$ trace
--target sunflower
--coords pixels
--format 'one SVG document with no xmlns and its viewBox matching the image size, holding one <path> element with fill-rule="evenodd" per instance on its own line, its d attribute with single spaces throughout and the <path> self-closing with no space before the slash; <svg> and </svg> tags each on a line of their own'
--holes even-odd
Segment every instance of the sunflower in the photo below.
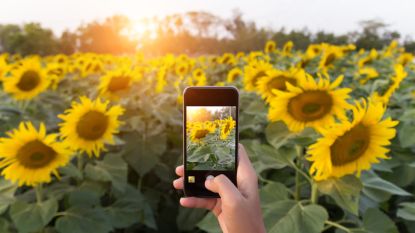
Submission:
<svg viewBox="0 0 415 233">
<path fill-rule="evenodd" d="M 329 45 L 325 44 L 323 44 L 323 50 L 320 62 L 319 67 L 320 70 L 325 71 L 329 68 L 333 67 L 333 63 L 339 58 L 343 57 L 344 56 L 343 51 L 342 49 L 336 46 Z"/>
<path fill-rule="evenodd" d="M 80 97 L 80 103 L 74 101 L 70 109 L 66 110 L 64 114 L 57 116 L 65 122 L 60 123 L 60 133 L 62 138 L 75 150 L 79 150 L 86 153 L 90 156 L 94 155 L 98 157 L 101 150 L 105 150 L 104 144 L 107 143 L 113 144 L 113 134 L 118 133 L 118 129 L 121 123 L 117 118 L 124 113 L 124 109 L 118 105 L 108 108 L 109 101 L 101 102 L 99 99 L 92 101 L 86 97 Z"/>
<path fill-rule="evenodd" d="M 289 41 L 285 43 L 282 49 L 282 50 L 284 56 L 289 56 L 291 55 L 291 51 L 294 45 L 295 44 L 291 41 Z"/>
<path fill-rule="evenodd" d="M 236 79 L 242 76 L 242 70 L 238 68 L 235 68 L 231 69 L 228 73 L 227 78 L 227 82 L 230 83 L 234 82 Z"/>
<path fill-rule="evenodd" d="M 369 80 L 379 77 L 379 74 L 375 68 L 369 67 L 362 67 L 364 68 L 360 68 L 358 72 L 359 82 L 362 85 L 366 84 Z"/>
<path fill-rule="evenodd" d="M 243 79 L 245 90 L 250 91 L 254 91 L 257 84 L 257 81 L 261 78 L 267 75 L 266 72 L 273 69 L 272 65 L 269 63 L 265 61 L 261 60 L 254 60 L 244 67 L 244 72 L 244 81 Z"/>
<path fill-rule="evenodd" d="M 219 63 L 227 65 L 235 65 L 236 61 L 235 56 L 233 54 L 229 53 L 226 53 L 219 59 Z"/>
<path fill-rule="evenodd" d="M 54 63 L 48 63 L 47 68 L 47 74 L 51 82 L 50 85 L 53 90 L 56 90 L 60 81 L 64 78 L 67 73 L 67 66 L 68 65 L 56 62 Z"/>
<path fill-rule="evenodd" d="M 265 53 L 271 53 L 275 52 L 276 48 L 276 43 L 273 41 L 269 40 L 268 42 L 267 40 L 264 50 Z"/>
<path fill-rule="evenodd" d="M 372 49 L 366 57 L 364 57 L 358 61 L 358 67 L 362 68 L 363 67 L 367 65 L 372 64 L 374 60 L 375 61 L 378 57 L 378 54 L 376 49 Z"/>
<path fill-rule="evenodd" d="M 193 75 L 192 84 L 189 86 L 193 86 L 193 79 L 196 80 L 195 86 L 205 86 L 207 83 L 207 79 L 205 74 L 203 70 L 204 69 L 198 68 L 193 71 Z"/>
<path fill-rule="evenodd" d="M 39 59 L 35 58 L 31 58 L 23 61 L 20 66 L 15 66 L 15 68 L 10 70 L 11 71 L 11 75 L 7 77 L 3 78 L 4 91 L 12 95 L 15 99 L 20 100 L 26 100 L 31 99 L 35 97 L 47 89 L 50 83 L 50 79 L 47 78 L 47 70 L 42 67 Z"/>
<path fill-rule="evenodd" d="M 204 122 L 194 122 L 190 131 L 190 138 L 192 142 L 199 143 L 203 143 L 202 139 L 203 140 L 208 134 L 214 133 L 216 129 L 216 125 L 214 122 L 206 121 Z"/>
<path fill-rule="evenodd" d="M 402 64 L 400 65 L 405 66 L 410 63 L 413 62 L 414 58 L 414 55 L 411 53 L 404 53 L 400 55 L 397 60 L 397 63 Z"/>
<path fill-rule="evenodd" d="M 176 75 L 181 76 L 181 77 L 186 75 L 189 71 L 189 64 L 186 63 L 188 62 L 178 62 L 180 63 L 176 64 L 175 69 Z"/>
<path fill-rule="evenodd" d="M 258 92 L 262 95 L 262 98 L 268 101 L 275 96 L 273 90 L 275 89 L 283 91 L 286 91 L 287 87 L 286 86 L 286 82 L 290 83 L 291 85 L 296 86 L 297 84 L 297 80 L 305 76 L 305 70 L 292 68 L 291 70 L 285 71 L 273 69 L 266 72 L 266 76 L 264 76 L 258 80 L 257 85 Z"/>
<path fill-rule="evenodd" d="M 378 94 L 380 93 L 376 92 L 372 95 L 373 100 L 376 102 L 380 102 L 384 104 L 388 104 L 389 100 L 395 91 L 399 88 L 400 84 L 407 76 L 407 72 L 406 72 L 401 64 L 397 64 L 394 66 L 395 74 L 391 79 L 391 84 L 383 94 Z"/>
<path fill-rule="evenodd" d="M 340 76 L 331 84 L 328 77 L 320 77 L 318 83 L 308 74 L 298 80 L 298 86 L 294 86 L 287 82 L 286 81 L 287 91 L 273 90 L 276 96 L 272 98 L 268 115 L 269 121 L 276 121 L 280 120 L 284 121 L 290 130 L 297 133 L 306 127 L 313 127 L 319 130 L 319 129 L 335 122 L 335 116 L 341 119 L 345 118 L 345 109 L 350 108 L 350 105 L 345 101 L 349 97 L 348 93 L 352 90 L 348 88 L 337 88 L 340 84 L 344 76 Z"/>
<path fill-rule="evenodd" d="M 382 120 L 385 109 L 381 103 L 374 103 L 369 101 L 368 105 L 365 101 L 355 103 L 357 104 L 353 109 L 353 122 L 346 121 L 336 124 L 328 130 L 322 132 L 322 138 L 318 139 L 316 143 L 310 146 L 308 150 L 309 157 L 307 159 L 313 162 L 310 168 L 310 173 L 317 180 L 323 180 L 332 177 L 341 177 L 348 174 L 355 174 L 360 175 L 361 171 L 370 169 L 372 163 L 379 163 L 379 159 L 384 159 L 388 158 L 386 154 L 389 150 L 384 147 L 391 144 L 390 140 L 395 137 L 396 131 L 394 128 L 398 123 L 398 121 L 393 121 L 389 118 Z"/>
<path fill-rule="evenodd" d="M 122 96 L 126 94 L 130 89 L 134 82 L 139 81 L 141 77 L 140 73 L 128 67 L 122 67 L 115 70 L 109 71 L 101 78 L 98 88 L 101 96 L 104 96 L 110 99 L 114 100 L 118 100 Z"/>
<path fill-rule="evenodd" d="M 3 168 L 2 175 L 8 180 L 18 183 L 19 186 L 26 185 L 31 186 L 35 186 L 41 183 L 49 183 L 51 180 L 51 173 L 58 177 L 59 177 L 57 169 L 60 167 L 65 166 L 69 161 L 71 152 L 64 143 L 56 141 L 57 135 L 55 134 L 51 134 L 47 135 L 45 125 L 41 123 L 38 131 L 35 129 L 31 122 L 22 122 L 17 129 L 15 129 L 8 133 L 7 132 L 8 138 L 0 138 L 0 168 Z"/>
<path fill-rule="evenodd" d="M 222 120 L 220 124 L 221 125 L 220 132 L 220 139 L 222 140 L 226 140 L 234 128 L 235 128 L 236 124 L 235 120 L 230 116 L 227 118 Z"/>
</svg>

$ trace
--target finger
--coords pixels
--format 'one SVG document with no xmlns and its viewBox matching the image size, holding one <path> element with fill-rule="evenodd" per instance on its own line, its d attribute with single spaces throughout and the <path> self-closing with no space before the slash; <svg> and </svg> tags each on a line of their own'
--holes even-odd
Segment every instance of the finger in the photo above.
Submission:
<svg viewBox="0 0 415 233">
<path fill-rule="evenodd" d="M 194 197 L 185 197 L 180 199 L 180 203 L 183 207 L 192 208 L 202 208 L 210 210 L 213 210 L 216 204 L 217 200 L 217 199 L 198 198 Z"/>
<path fill-rule="evenodd" d="M 257 180 L 255 169 L 254 169 L 246 151 L 243 145 L 241 144 L 239 144 L 238 151 L 238 170 L 237 174 L 238 176 L 238 180 L 253 179 Z"/>
<path fill-rule="evenodd" d="M 175 171 L 177 175 L 182 177 L 183 175 L 184 177 L 184 165 L 179 165 L 181 166 L 176 167 Z"/>
<path fill-rule="evenodd" d="M 173 181 L 173 185 L 175 189 L 183 189 L 183 184 L 184 180 L 183 177 L 181 177 Z"/>
<path fill-rule="evenodd" d="M 208 176 L 208 177 L 205 182 L 205 187 L 209 190 L 211 191 L 219 194 L 223 201 L 222 203 L 226 203 L 231 205 L 236 204 L 240 201 L 242 200 L 242 196 L 238 189 L 236 187 L 225 175 L 221 174 L 213 178 L 212 176 Z"/>
</svg>

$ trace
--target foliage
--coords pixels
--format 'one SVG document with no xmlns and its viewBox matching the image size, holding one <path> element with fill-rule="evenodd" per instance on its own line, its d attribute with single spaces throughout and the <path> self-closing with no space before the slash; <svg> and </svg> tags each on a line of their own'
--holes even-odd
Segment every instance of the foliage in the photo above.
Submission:
<svg viewBox="0 0 415 233">
<path fill-rule="evenodd" d="M 354 51 L 354 45 L 337 46 L 325 44 L 312 45 L 306 52 L 286 48 L 271 51 L 194 57 L 168 55 L 160 57 L 144 57 L 141 53 L 125 56 L 102 55 L 86 53 L 39 57 L 1 56 L 0 127 L 0 149 L 20 122 L 29 121 L 38 127 L 43 121 L 47 130 L 44 134 L 60 134 L 54 140 L 65 143 L 62 133 L 62 119 L 57 116 L 65 113 L 83 97 L 90 99 L 104 99 L 102 113 L 118 106 L 123 109 L 119 126 L 110 132 L 111 140 L 101 142 L 106 148 L 99 148 L 97 154 L 89 156 L 81 150 L 73 150 L 69 163 L 59 168 L 59 176 L 41 185 L 19 186 L 2 177 L 0 181 L 0 231 L 6 233 L 25 232 L 97 232 L 220 232 L 215 217 L 203 210 L 181 208 L 178 203 L 182 193 L 173 189 L 171 183 L 175 179 L 174 168 L 182 162 L 182 91 L 188 85 L 234 85 L 240 89 L 239 136 L 248 153 L 259 178 L 261 203 L 264 220 L 269 232 L 414 232 L 414 183 L 415 179 L 414 138 L 414 87 L 415 76 L 413 58 L 403 63 L 404 50 L 395 43 L 376 51 L 377 57 L 367 62 L 373 52 L 367 51 Z M 308 147 L 322 138 L 325 131 L 313 126 L 292 133 L 284 120 L 271 122 L 268 117 L 271 102 L 280 97 L 263 98 L 264 91 L 254 81 L 252 92 L 246 89 L 248 77 L 264 80 L 268 73 L 255 70 L 260 61 L 266 63 L 264 67 L 286 71 L 296 67 L 307 73 L 309 80 L 327 80 L 335 90 L 334 83 L 351 90 L 348 104 L 353 105 L 362 98 L 376 97 L 386 109 L 379 118 L 399 120 L 399 125 L 391 128 L 389 132 L 398 132 L 393 140 L 379 139 L 389 151 L 381 150 L 378 154 L 386 153 L 391 159 L 376 159 L 369 161 L 369 166 L 340 177 L 333 176 L 317 181 L 312 170 Z M 14 98 L 14 92 L 8 92 L 3 86 L 12 79 L 21 80 L 24 73 L 14 73 L 24 70 L 27 61 L 39 63 L 48 81 L 48 89 L 22 100 Z M 271 94 L 297 89 L 286 81 L 277 88 L 268 83 Z M 241 69 L 242 74 L 230 82 L 226 81 L 228 72 L 235 68 Z M 369 78 L 360 71 L 370 66 L 379 74 L 375 77 Z M 340 55 L 322 65 L 328 50 Z M 347 122 L 353 115 L 350 110 L 345 111 L 345 119 L 335 119 L 337 124 Z M 83 130 L 99 131 L 90 120 Z M 2 170 L 10 165 L 5 162 L 4 154 L 0 154 Z M 334 82 L 339 75 L 344 75 L 343 82 Z M 310 52 L 313 47 L 322 48 L 320 52 Z M 21 90 L 17 83 L 15 91 L 24 92 L 26 87 Z M 111 99 L 102 93 L 112 92 Z M 30 87 L 38 82 L 27 82 Z M 377 126 L 384 121 L 374 121 Z M 104 83 L 104 76 L 111 80 Z M 123 73 L 124 69 L 135 71 Z M 198 68 L 203 71 L 196 75 Z M 41 76 L 33 76 L 35 81 Z M 385 98 L 384 93 L 392 94 Z"/>
</svg>

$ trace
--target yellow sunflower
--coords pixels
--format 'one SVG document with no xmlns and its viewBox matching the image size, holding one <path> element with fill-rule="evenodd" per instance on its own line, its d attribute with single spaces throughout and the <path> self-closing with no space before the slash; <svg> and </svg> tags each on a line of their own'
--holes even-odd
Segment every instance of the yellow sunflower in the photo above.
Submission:
<svg viewBox="0 0 415 233">
<path fill-rule="evenodd" d="M 309 155 L 308 160 L 313 162 L 310 168 L 310 174 L 317 180 L 323 180 L 332 177 L 341 177 L 348 174 L 355 174 L 360 175 L 361 171 L 370 169 L 372 163 L 379 163 L 379 159 L 384 159 L 388 158 L 386 154 L 389 150 L 384 147 L 391 144 L 390 140 L 395 137 L 396 131 L 394 128 L 398 123 L 398 121 L 394 121 L 389 118 L 382 120 L 385 109 L 381 103 L 365 102 L 357 103 L 353 110 L 353 122 L 346 121 L 336 124 L 328 130 L 322 132 L 322 137 L 314 144 L 309 147 L 308 152 Z"/>
<path fill-rule="evenodd" d="M 65 166 L 69 161 L 71 152 L 64 143 L 56 141 L 57 135 L 55 134 L 46 135 L 46 129 L 44 123 L 40 124 L 39 130 L 36 130 L 31 122 L 22 122 L 17 129 L 15 129 L 7 133 L 8 138 L 0 138 L 0 168 L 3 168 L 2 175 L 4 175 L 5 179 L 18 183 L 19 186 L 26 185 L 31 186 L 35 186 L 42 183 L 49 183 L 52 179 L 51 175 L 59 176 L 57 169 L 60 167 Z"/>
<path fill-rule="evenodd" d="M 250 91 L 254 91 L 257 84 L 257 81 L 262 77 L 267 75 L 266 72 L 273 69 L 273 66 L 269 63 L 265 61 L 261 60 L 254 60 L 247 64 L 244 68 L 244 80 L 243 78 L 244 86 L 245 90 Z"/>
<path fill-rule="evenodd" d="M 118 119 L 123 113 L 124 109 L 119 105 L 108 107 L 109 101 L 101 102 L 99 99 L 92 101 L 86 97 L 80 97 L 80 103 L 73 101 L 71 108 L 65 111 L 65 114 L 59 115 L 63 122 L 59 124 L 61 137 L 65 139 L 65 140 L 72 149 L 85 152 L 90 156 L 94 155 L 98 157 L 101 150 L 105 150 L 104 144 L 107 143 L 113 144 L 113 134 L 118 133 L 118 129 L 121 123 Z"/>
<path fill-rule="evenodd" d="M 0 82 L 1 82 L 3 78 L 6 73 L 6 72 L 8 65 L 6 59 L 7 58 L 3 55 L 1 55 L 0 58 Z"/>
<path fill-rule="evenodd" d="M 235 128 L 236 124 L 235 120 L 230 116 L 227 118 L 222 120 L 220 124 L 221 125 L 220 132 L 220 139 L 222 140 L 226 140 L 234 128 Z"/>
<path fill-rule="evenodd" d="M 376 49 L 372 49 L 366 57 L 361 58 L 358 62 L 358 67 L 362 68 L 363 67 L 370 64 L 378 58 L 378 54 Z"/>
<path fill-rule="evenodd" d="M 344 56 L 343 51 L 342 49 L 337 46 L 327 45 L 328 44 L 323 44 L 323 50 L 320 62 L 319 67 L 320 70 L 325 71 L 330 68 L 333 67 L 333 63 L 338 59 Z"/>
<path fill-rule="evenodd" d="M 57 63 L 48 63 L 47 68 L 47 74 L 51 82 L 50 85 L 53 90 L 56 90 L 60 81 L 64 78 L 67 73 L 67 64 L 60 63 L 56 62 Z"/>
<path fill-rule="evenodd" d="M 282 50 L 284 56 L 289 56 L 291 55 L 291 51 L 294 45 L 295 44 L 291 41 L 289 41 L 285 43 L 282 49 Z"/>
<path fill-rule="evenodd" d="M 402 65 L 405 66 L 410 63 L 414 61 L 414 55 L 411 53 L 404 53 L 402 54 L 398 57 L 397 62 Z"/>
<path fill-rule="evenodd" d="M 286 71 L 274 69 L 270 70 L 266 72 L 266 76 L 264 76 L 258 80 L 257 85 L 258 92 L 261 94 L 262 98 L 268 101 L 276 94 L 272 91 L 275 89 L 283 91 L 286 91 L 287 88 L 286 85 L 287 82 L 296 87 L 297 82 L 300 78 L 305 76 L 305 70 L 292 68 L 292 69 Z"/>
<path fill-rule="evenodd" d="M 401 64 L 397 64 L 394 66 L 395 74 L 391 79 L 391 84 L 383 94 L 378 94 L 380 93 L 376 92 L 372 95 L 373 101 L 378 102 L 380 102 L 386 105 L 389 101 L 394 92 L 399 88 L 400 84 L 407 76 L 407 72 L 405 72 L 404 68 Z"/>
<path fill-rule="evenodd" d="M 221 64 L 230 65 L 235 65 L 236 61 L 235 56 L 233 54 L 229 53 L 225 53 L 220 59 L 219 61 Z"/>
<path fill-rule="evenodd" d="M 50 79 L 48 79 L 47 74 L 47 70 L 42 67 L 40 60 L 35 58 L 25 60 L 18 66 L 11 70 L 11 75 L 7 77 L 3 78 L 3 84 L 5 92 L 11 94 L 15 99 L 20 100 L 26 100 L 31 99 L 35 97 L 47 89 L 50 83 Z"/>
<path fill-rule="evenodd" d="M 181 76 L 181 77 L 186 75 L 189 71 L 189 64 L 186 62 L 180 62 L 175 65 L 175 69 L 176 75 Z"/>
<path fill-rule="evenodd" d="M 341 119 L 345 119 L 345 109 L 352 107 L 346 101 L 351 91 L 351 88 L 338 88 L 344 76 L 340 76 L 331 84 L 328 77 L 320 77 L 318 82 L 315 80 L 308 74 L 298 80 L 298 85 L 294 86 L 286 81 L 287 91 L 273 90 L 276 96 L 270 101 L 270 108 L 268 114 L 269 121 L 276 121 L 283 120 L 289 129 L 294 132 L 298 132 L 302 130 L 306 127 L 312 127 L 318 130 L 335 122 L 335 117 Z"/>
<path fill-rule="evenodd" d="M 101 95 L 113 100 L 118 100 L 122 96 L 126 94 L 130 89 L 134 82 L 139 81 L 141 77 L 140 73 L 128 67 L 122 67 L 115 70 L 109 71 L 101 78 L 100 83 L 98 87 L 100 94 Z"/>
<path fill-rule="evenodd" d="M 264 50 L 265 53 L 271 53 L 275 52 L 276 48 L 276 43 L 274 41 L 270 40 L 266 42 Z"/>
<path fill-rule="evenodd" d="M 209 134 L 214 133 L 216 129 L 216 125 L 214 122 L 206 121 L 204 122 L 194 122 L 190 131 L 190 138 L 192 142 L 199 143 L 203 143 L 203 139 Z"/>
<path fill-rule="evenodd" d="M 358 72 L 359 83 L 363 85 L 367 83 L 370 80 L 379 77 L 379 74 L 375 68 L 371 67 L 362 67 L 364 68 L 360 68 Z"/>
<path fill-rule="evenodd" d="M 227 82 L 230 83 L 234 82 L 236 79 L 242 76 L 242 70 L 238 68 L 235 68 L 231 69 L 228 73 L 227 78 Z"/>
</svg>

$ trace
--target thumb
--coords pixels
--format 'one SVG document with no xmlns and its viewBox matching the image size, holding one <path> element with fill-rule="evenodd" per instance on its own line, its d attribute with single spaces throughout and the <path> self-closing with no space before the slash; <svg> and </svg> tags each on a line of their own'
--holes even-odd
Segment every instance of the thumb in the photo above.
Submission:
<svg viewBox="0 0 415 233">
<path fill-rule="evenodd" d="M 222 203 L 224 203 L 231 204 L 236 202 L 236 204 L 242 199 L 242 195 L 236 187 L 225 175 L 222 174 L 215 177 L 211 176 L 208 176 L 205 182 L 205 187 L 209 190 L 213 192 L 218 193 L 219 195 L 222 199 Z"/>
</svg>

